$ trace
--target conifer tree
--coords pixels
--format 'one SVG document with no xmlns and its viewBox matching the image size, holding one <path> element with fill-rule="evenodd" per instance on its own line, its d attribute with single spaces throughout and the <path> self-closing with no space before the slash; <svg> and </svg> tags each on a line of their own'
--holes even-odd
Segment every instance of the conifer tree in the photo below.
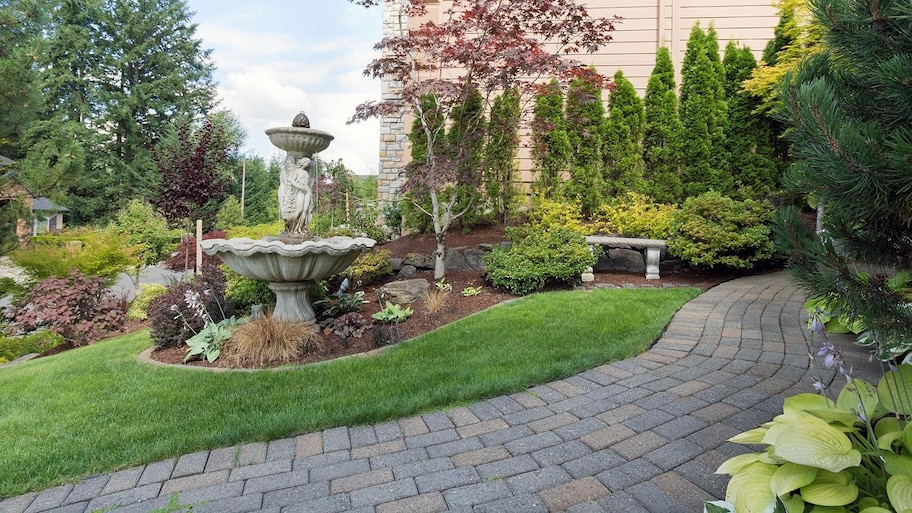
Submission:
<svg viewBox="0 0 912 513">
<path fill-rule="evenodd" d="M 679 112 L 686 142 L 682 149 L 682 179 L 685 196 L 696 196 L 711 189 L 727 195 L 732 189 L 731 176 L 726 166 L 727 156 L 724 151 L 724 138 L 727 110 L 724 98 L 724 70 L 719 55 L 717 36 L 712 26 L 705 32 L 696 23 L 691 32 L 683 62 L 680 107 Z"/>
<path fill-rule="evenodd" d="M 776 188 L 779 173 L 773 154 L 771 129 L 768 119 L 765 115 L 754 112 L 761 101 L 742 88 L 742 83 L 748 78 L 756 67 L 756 61 L 750 48 L 731 41 L 726 47 L 723 62 L 726 74 L 725 91 L 728 108 L 728 123 L 733 128 L 726 133 L 726 152 L 729 157 L 728 163 L 734 182 L 734 194 L 743 199 L 771 192 Z"/>
<path fill-rule="evenodd" d="M 657 53 L 655 66 L 648 81 L 644 102 L 645 118 L 643 149 L 643 155 L 645 166 L 645 192 L 655 200 L 662 203 L 679 203 L 683 201 L 683 188 L 680 175 L 680 160 L 682 126 L 678 113 L 678 102 L 676 89 L 674 67 L 667 47 L 660 47 Z"/>
<path fill-rule="evenodd" d="M 877 342 L 882 357 L 892 357 L 910 350 L 912 338 L 912 312 L 909 294 L 912 260 L 912 179 L 909 166 L 912 147 L 912 34 L 909 30 L 909 4 L 905 2 L 812 0 L 813 17 L 825 28 L 822 50 L 804 61 L 783 95 L 789 138 L 797 161 L 784 179 L 792 191 L 816 195 L 825 207 L 824 231 L 818 236 L 802 224 L 797 209 L 790 209 L 779 225 L 779 241 L 789 257 L 792 273 L 811 296 L 828 300 L 829 313 L 860 320 L 868 330 L 866 339 Z"/>
<path fill-rule="evenodd" d="M 605 123 L 603 154 L 605 162 L 603 178 L 606 196 L 619 197 L 628 192 L 641 192 L 644 186 L 644 167 L 642 143 L 645 121 L 643 101 L 639 98 L 633 85 L 624 75 L 620 69 L 613 76 L 614 88 L 609 97 L 608 119 Z"/>
<path fill-rule="evenodd" d="M 564 187 L 565 196 L 579 202 L 583 216 L 589 216 L 597 210 L 603 199 L 604 182 L 602 178 L 603 160 L 601 151 L 605 120 L 605 110 L 602 102 L 601 85 L 594 75 L 590 73 L 570 81 L 566 101 L 566 114 L 567 132 L 571 149 L 570 177 Z"/>
<path fill-rule="evenodd" d="M 485 149 L 485 158 L 486 166 L 484 179 L 486 203 L 496 217 L 505 222 L 514 204 L 518 192 L 514 182 L 516 173 L 516 155 L 519 145 L 518 129 L 520 114 L 520 95 L 513 89 L 496 96 L 491 110 Z"/>
<path fill-rule="evenodd" d="M 479 187 L 481 180 L 481 169 L 484 158 L 486 123 L 482 96 L 477 88 L 469 87 L 462 102 L 454 106 L 450 112 L 450 127 L 446 134 L 445 153 L 455 167 L 458 175 L 465 178 L 458 185 L 456 209 L 465 213 L 457 220 L 463 229 L 470 228 L 481 221 L 484 211 L 484 205 L 482 193 Z"/>
<path fill-rule="evenodd" d="M 558 196 L 562 183 L 562 173 L 568 168 L 571 151 L 570 142 L 566 129 L 564 113 L 564 98 L 559 84 L 556 79 L 540 87 L 536 97 L 532 127 L 532 145 L 533 171 L 536 175 L 532 187 L 534 193 L 549 199 Z"/>
</svg>

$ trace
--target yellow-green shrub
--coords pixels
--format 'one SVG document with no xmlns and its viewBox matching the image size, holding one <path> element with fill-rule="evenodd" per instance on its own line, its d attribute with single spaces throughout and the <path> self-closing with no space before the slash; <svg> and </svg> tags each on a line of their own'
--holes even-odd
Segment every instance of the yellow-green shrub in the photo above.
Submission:
<svg viewBox="0 0 912 513">
<path fill-rule="evenodd" d="M 33 280 L 39 281 L 52 276 L 62 278 L 68 277 L 72 269 L 78 269 L 83 275 L 102 277 L 107 285 L 112 284 L 118 275 L 138 263 L 126 241 L 126 237 L 112 230 L 84 230 L 69 231 L 55 238 L 46 237 L 39 243 L 34 243 L 18 249 L 11 254 L 13 262 L 24 269 Z"/>
<path fill-rule="evenodd" d="M 136 296 L 130 304 L 126 314 L 127 319 L 132 320 L 144 320 L 148 318 L 148 309 L 149 305 L 153 299 L 167 292 L 167 287 L 162 284 L 141 284 L 140 289 Z"/>
<path fill-rule="evenodd" d="M 657 203 L 651 200 L 648 196 L 633 192 L 627 194 L 607 204 L 602 205 L 597 213 L 593 224 L 594 230 L 598 233 L 616 234 L 622 237 L 638 237 L 658 239 L 667 239 L 669 232 L 669 226 L 678 208 L 674 205 Z"/>
<path fill-rule="evenodd" d="M 577 202 L 565 202 L 539 197 L 534 199 L 532 207 L 528 214 L 527 228 L 532 231 L 548 231 L 558 228 L 565 228 L 584 235 L 591 234 L 591 229 L 582 223 L 581 205 Z"/>
<path fill-rule="evenodd" d="M 62 344 L 64 340 L 62 336 L 56 333 L 46 330 L 42 330 L 25 336 L 13 337 L 0 336 L 0 364 L 8 362 L 16 359 L 27 354 L 44 352 Z"/>
<path fill-rule="evenodd" d="M 249 226 L 233 226 L 226 231 L 226 237 L 231 238 L 241 238 L 260 239 L 269 236 L 278 236 L 284 229 L 283 221 L 275 221 L 275 222 Z"/>
</svg>

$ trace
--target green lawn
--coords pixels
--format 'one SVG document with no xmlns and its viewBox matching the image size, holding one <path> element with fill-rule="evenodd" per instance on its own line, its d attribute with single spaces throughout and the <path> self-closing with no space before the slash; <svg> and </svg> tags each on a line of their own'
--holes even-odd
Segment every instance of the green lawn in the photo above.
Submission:
<svg viewBox="0 0 912 513">
<path fill-rule="evenodd" d="M 0 370 L 0 499 L 105 472 L 196 451 L 279 438 L 333 426 L 367 424 L 466 403 L 499 394 L 510 393 L 642 352 L 657 338 L 676 310 L 699 293 L 698 289 L 637 289 L 557 292 L 535 295 L 495 307 L 393 348 L 373 358 L 355 358 L 298 368 L 249 372 L 214 372 L 157 366 L 139 362 L 136 355 L 151 344 L 147 332 L 141 332 Z"/>
</svg>

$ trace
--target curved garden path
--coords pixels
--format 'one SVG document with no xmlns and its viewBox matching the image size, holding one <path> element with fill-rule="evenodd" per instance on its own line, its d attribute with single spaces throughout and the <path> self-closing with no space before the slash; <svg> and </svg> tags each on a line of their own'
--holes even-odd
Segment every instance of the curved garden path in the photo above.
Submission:
<svg viewBox="0 0 912 513">
<path fill-rule="evenodd" d="M 180 504 L 193 505 L 193 512 L 410 512 L 458 511 L 463 512 L 701 512 L 703 500 L 723 497 L 727 477 L 712 473 L 723 460 L 746 449 L 725 440 L 771 419 L 781 411 L 783 397 L 811 389 L 806 331 L 802 318 L 804 296 L 783 272 L 737 279 L 712 288 L 681 308 L 658 343 L 641 355 L 520 392 L 453 409 L 369 426 L 346 426 L 284 439 L 200 452 L 86 479 L 79 483 L 8 499 L 0 504 L 3 513 L 120 511 L 141 513 L 163 509 L 175 497 Z"/>
</svg>

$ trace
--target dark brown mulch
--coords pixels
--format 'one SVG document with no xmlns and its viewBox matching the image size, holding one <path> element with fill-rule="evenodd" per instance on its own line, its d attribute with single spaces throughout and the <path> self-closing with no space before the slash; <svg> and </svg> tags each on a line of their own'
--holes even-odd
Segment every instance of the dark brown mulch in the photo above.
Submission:
<svg viewBox="0 0 912 513">
<path fill-rule="evenodd" d="M 515 296 L 484 284 L 481 271 L 451 272 L 446 273 L 446 281 L 453 287 L 443 307 L 437 312 L 429 312 L 423 300 L 412 305 L 413 314 L 405 322 L 400 324 L 396 335 L 402 340 L 407 340 L 502 302 L 515 298 Z M 736 276 L 732 274 L 686 270 L 674 273 L 664 273 L 660 280 L 646 280 L 644 274 L 620 273 L 596 273 L 594 282 L 585 285 L 588 287 L 607 286 L 627 287 L 634 286 L 696 286 L 705 290 Z M 339 337 L 332 334 L 324 334 L 322 346 L 312 353 L 302 356 L 291 364 L 306 364 L 356 354 L 366 353 L 378 348 L 373 332 L 369 328 L 362 337 L 350 340 L 345 345 Z M 504 241 L 504 230 L 501 225 L 473 230 L 467 234 L 457 231 L 447 234 L 447 247 L 473 247 L 483 243 L 496 243 Z M 410 253 L 431 253 L 434 248 L 434 236 L 427 234 L 405 236 L 379 246 L 390 251 L 393 257 L 403 258 Z M 375 292 L 379 286 L 396 278 L 390 277 L 365 289 L 365 299 L 369 302 L 364 305 L 362 312 L 367 319 L 382 307 Z M 187 347 L 178 347 L 152 352 L 152 358 L 163 363 L 181 364 Z M 196 361 L 189 365 L 207 367 L 229 367 L 226 361 L 218 360 L 212 364 Z M 466 287 L 479 287 L 483 288 L 478 295 L 467 297 L 460 294 Z M 413 278 L 424 278 L 433 283 L 433 271 L 423 269 Z"/>
</svg>

